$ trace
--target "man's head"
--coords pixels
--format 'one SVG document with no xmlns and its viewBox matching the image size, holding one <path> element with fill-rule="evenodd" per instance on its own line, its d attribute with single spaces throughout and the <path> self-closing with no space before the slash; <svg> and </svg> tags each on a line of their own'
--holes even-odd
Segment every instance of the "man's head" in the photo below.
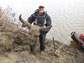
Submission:
<svg viewBox="0 0 84 63">
<path fill-rule="evenodd" d="M 39 6 L 39 14 L 43 14 L 45 7 L 43 6 Z"/>
</svg>

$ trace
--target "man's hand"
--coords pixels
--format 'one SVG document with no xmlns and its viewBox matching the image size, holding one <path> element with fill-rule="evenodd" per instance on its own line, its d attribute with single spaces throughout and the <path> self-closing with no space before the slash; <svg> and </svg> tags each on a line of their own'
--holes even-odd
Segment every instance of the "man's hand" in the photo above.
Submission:
<svg viewBox="0 0 84 63">
<path fill-rule="evenodd" d="M 41 30 L 40 32 L 43 33 L 48 33 L 48 31 Z"/>
<path fill-rule="evenodd" d="M 22 24 L 22 27 L 26 27 L 25 24 Z"/>
</svg>

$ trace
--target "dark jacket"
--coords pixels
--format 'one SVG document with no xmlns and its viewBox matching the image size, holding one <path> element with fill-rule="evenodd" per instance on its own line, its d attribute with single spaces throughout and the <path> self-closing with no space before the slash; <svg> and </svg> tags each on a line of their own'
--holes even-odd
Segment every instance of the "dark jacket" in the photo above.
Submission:
<svg viewBox="0 0 84 63">
<path fill-rule="evenodd" d="M 48 26 L 52 25 L 50 16 L 46 13 L 48 12 L 43 11 L 45 12 L 41 15 L 39 14 L 39 10 L 38 9 L 28 18 L 28 22 L 32 24 L 33 22 L 35 25 L 44 26 Z M 47 30 L 47 32 L 48 32 L 48 31 Z"/>
</svg>

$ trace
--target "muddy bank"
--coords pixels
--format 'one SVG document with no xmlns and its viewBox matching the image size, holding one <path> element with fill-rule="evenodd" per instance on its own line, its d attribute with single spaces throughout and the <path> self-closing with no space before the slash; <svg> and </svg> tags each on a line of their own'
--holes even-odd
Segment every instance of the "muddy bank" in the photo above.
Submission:
<svg viewBox="0 0 84 63">
<path fill-rule="evenodd" d="M 53 44 L 52 40 L 46 40 L 46 50 L 40 54 L 39 49 L 39 41 L 37 42 L 35 50 L 35 53 L 33 54 L 30 53 L 30 49 L 29 45 L 33 40 L 34 39 L 30 37 L 32 36 L 26 31 L 21 28 L 19 28 L 19 26 L 13 23 L 10 20 L 7 16 L 6 14 L 1 11 L 0 12 L 0 63 L 84 63 L 84 51 L 82 49 L 74 48 L 69 46 L 69 47 L 65 45 L 60 51 L 59 56 L 59 57 L 54 56 L 53 48 Z M 56 45 L 55 44 L 56 48 L 57 49 L 63 44 L 57 41 L 55 41 Z"/>
</svg>

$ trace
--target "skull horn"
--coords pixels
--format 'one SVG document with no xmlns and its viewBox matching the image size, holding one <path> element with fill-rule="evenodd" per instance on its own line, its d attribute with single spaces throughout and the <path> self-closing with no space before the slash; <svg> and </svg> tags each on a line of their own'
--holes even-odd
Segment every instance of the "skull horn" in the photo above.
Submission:
<svg viewBox="0 0 84 63">
<path fill-rule="evenodd" d="M 25 27 L 26 25 L 30 30 L 31 24 L 27 21 L 25 21 L 24 18 L 23 20 L 21 16 L 22 16 L 21 14 L 19 17 L 19 19 L 24 25 L 25 23 Z"/>
</svg>

